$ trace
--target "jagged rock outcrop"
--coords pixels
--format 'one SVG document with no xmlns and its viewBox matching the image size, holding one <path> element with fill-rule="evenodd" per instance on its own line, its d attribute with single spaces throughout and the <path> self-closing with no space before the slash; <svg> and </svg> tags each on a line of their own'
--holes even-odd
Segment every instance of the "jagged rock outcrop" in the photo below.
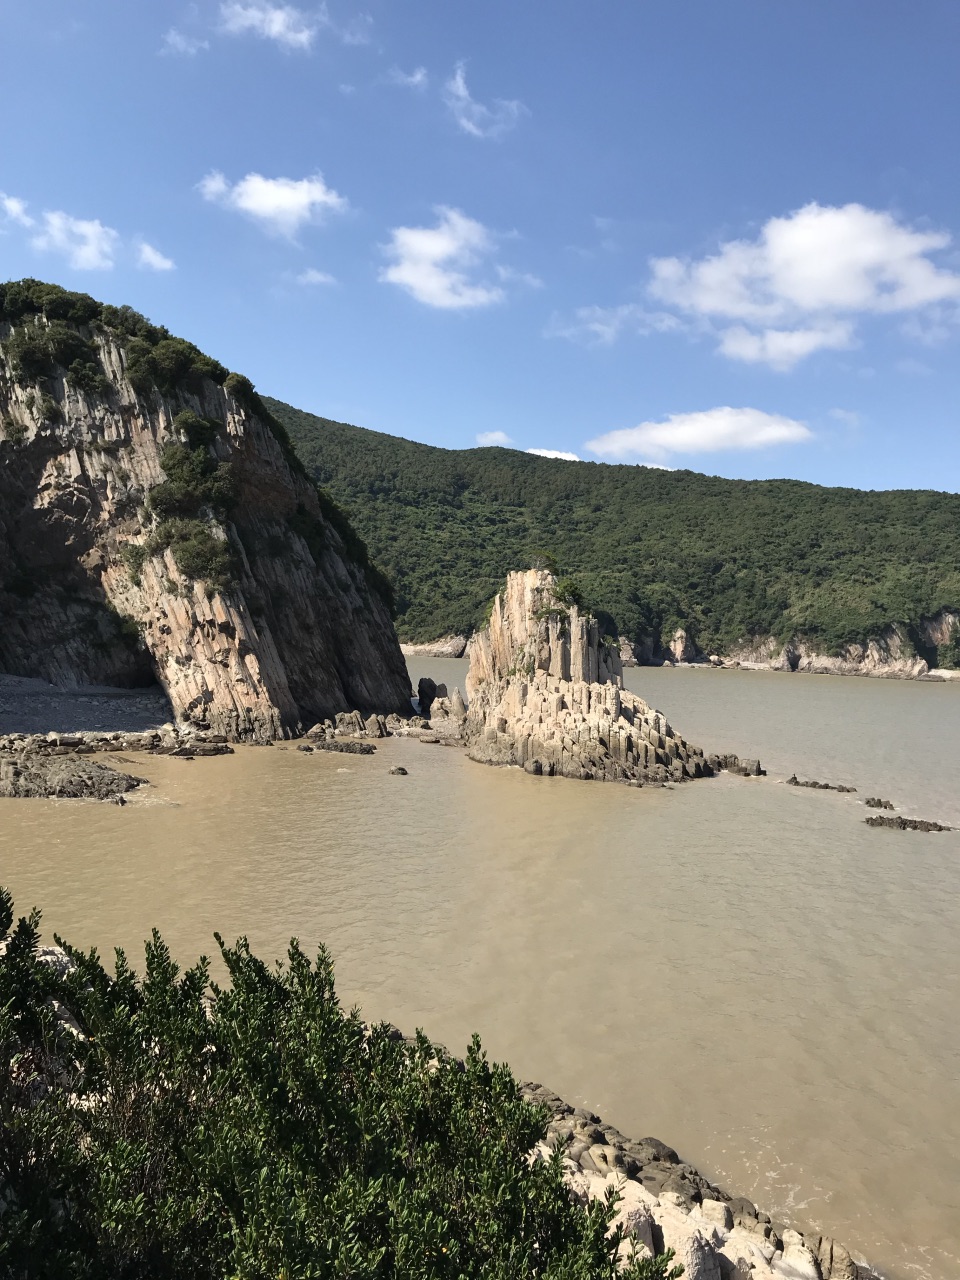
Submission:
<svg viewBox="0 0 960 1280">
<path fill-rule="evenodd" d="M 530 773 L 641 783 L 703 777 L 713 771 L 698 748 L 692 746 L 671 728 L 665 717 L 623 687 L 620 657 L 616 645 L 601 640 L 597 620 L 558 599 L 556 578 L 544 570 L 510 573 L 504 591 L 496 597 L 488 627 L 473 638 L 467 683 L 468 707 L 465 734 L 471 757 L 484 762 L 521 765 Z"/>
<path fill-rule="evenodd" d="M 143 779 L 123 773 L 97 762 L 70 756 L 43 755 L 36 753 L 10 753 L 0 751 L 0 798 L 88 798 L 123 803 L 123 796 L 143 784 Z"/>
<path fill-rule="evenodd" d="M 41 309 L 0 320 L 0 670 L 60 684 L 147 685 L 159 681 L 178 720 L 240 739 L 266 740 L 295 732 L 342 710 L 409 711 L 410 685 L 379 580 L 348 523 L 318 492 L 247 381 L 135 317 L 149 341 L 95 318 L 119 311 L 86 300 L 86 324 L 52 320 Z M 175 382 L 168 369 L 195 353 L 199 361 Z M 144 349 L 163 387 L 143 385 Z M 60 349 L 80 352 L 80 363 L 65 369 Z"/>
</svg>

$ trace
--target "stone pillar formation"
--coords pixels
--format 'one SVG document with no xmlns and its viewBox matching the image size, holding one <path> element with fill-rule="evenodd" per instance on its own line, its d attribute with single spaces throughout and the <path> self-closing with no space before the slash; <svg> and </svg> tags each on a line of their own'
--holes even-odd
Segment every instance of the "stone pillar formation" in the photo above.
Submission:
<svg viewBox="0 0 960 1280">
<path fill-rule="evenodd" d="M 469 703 L 465 733 L 471 758 L 487 763 L 519 765 L 532 774 L 627 782 L 636 785 L 710 776 L 719 762 L 708 763 L 702 752 L 676 733 L 663 715 L 623 687 L 621 660 L 616 640 L 601 637 L 596 619 L 558 598 L 556 578 L 547 571 L 510 572 L 504 590 L 495 598 L 488 626 L 474 637 L 470 647 L 470 666 L 466 684 Z"/>
</svg>

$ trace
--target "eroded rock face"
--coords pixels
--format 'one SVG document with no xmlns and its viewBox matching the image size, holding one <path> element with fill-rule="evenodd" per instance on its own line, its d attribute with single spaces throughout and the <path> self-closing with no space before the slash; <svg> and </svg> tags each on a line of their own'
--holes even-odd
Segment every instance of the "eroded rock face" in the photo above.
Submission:
<svg viewBox="0 0 960 1280">
<path fill-rule="evenodd" d="M 473 638 L 467 683 L 468 709 L 465 732 L 471 757 L 484 762 L 521 765 L 531 773 L 639 783 L 701 777 L 713 772 L 699 749 L 690 745 L 673 730 L 663 715 L 623 688 L 621 660 L 617 645 L 601 639 L 596 620 L 557 599 L 555 578 L 543 570 L 509 574 L 505 590 L 495 599 L 489 626 Z"/>
<path fill-rule="evenodd" d="M 225 734 L 231 739 L 270 740 L 347 709 L 409 711 L 410 685 L 388 611 L 374 578 L 349 547 L 350 532 L 323 501 L 269 421 L 248 400 L 208 379 L 174 396 L 137 392 L 127 378 L 125 347 L 103 327 L 78 330 L 94 346 L 107 383 L 103 393 L 80 391 L 63 371 L 36 384 L 16 377 L 5 347 L 11 326 L 0 324 L 0 587 L 0 670 L 66 685 L 106 684 L 128 686 L 162 684 L 178 720 Z M 165 445 L 186 444 L 173 419 L 189 409 L 216 429 L 207 451 L 213 462 L 230 464 L 237 497 L 227 516 L 206 510 L 199 513 L 211 537 L 228 547 L 235 565 L 233 584 L 223 590 L 183 571 L 173 550 L 148 550 L 159 518 L 148 509 L 149 492 L 167 478 L 160 462 Z"/>
</svg>

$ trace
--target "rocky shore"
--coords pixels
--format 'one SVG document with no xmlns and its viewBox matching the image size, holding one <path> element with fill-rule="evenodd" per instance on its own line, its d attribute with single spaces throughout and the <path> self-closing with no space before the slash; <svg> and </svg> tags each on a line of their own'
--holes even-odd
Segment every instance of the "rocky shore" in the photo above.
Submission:
<svg viewBox="0 0 960 1280">
<path fill-rule="evenodd" d="M 614 1187 L 620 1196 L 616 1221 L 624 1227 L 624 1254 L 634 1247 L 652 1257 L 672 1248 L 686 1280 L 874 1280 L 877 1274 L 864 1264 L 858 1264 L 843 1245 L 817 1231 L 772 1219 L 745 1197 L 733 1196 L 708 1181 L 671 1148 L 655 1138 L 629 1139 L 590 1110 L 571 1106 L 538 1082 L 521 1084 L 521 1092 L 528 1101 L 545 1107 L 551 1116 L 545 1139 L 533 1152 L 532 1159 L 546 1159 L 561 1144 L 566 1181 L 572 1195 L 581 1200 L 601 1199 Z"/>
</svg>

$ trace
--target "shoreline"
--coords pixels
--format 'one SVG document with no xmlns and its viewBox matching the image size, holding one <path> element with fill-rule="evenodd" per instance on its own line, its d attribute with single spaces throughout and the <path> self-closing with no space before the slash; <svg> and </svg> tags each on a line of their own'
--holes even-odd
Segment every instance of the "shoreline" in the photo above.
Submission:
<svg viewBox="0 0 960 1280">
<path fill-rule="evenodd" d="M 879 662 L 873 665 L 820 654 L 808 655 L 801 665 L 793 666 L 779 656 L 768 661 L 717 655 L 689 660 L 677 660 L 666 657 L 659 660 L 640 661 L 633 655 L 632 648 L 627 642 L 622 642 L 620 651 L 623 668 L 767 671 L 796 675 L 827 675 L 879 679 L 893 679 L 945 684 L 960 680 L 960 670 L 936 668 L 917 669 L 917 662 Z M 429 642 L 401 642 L 400 649 L 405 658 L 467 660 L 473 636 L 445 636 Z"/>
</svg>

